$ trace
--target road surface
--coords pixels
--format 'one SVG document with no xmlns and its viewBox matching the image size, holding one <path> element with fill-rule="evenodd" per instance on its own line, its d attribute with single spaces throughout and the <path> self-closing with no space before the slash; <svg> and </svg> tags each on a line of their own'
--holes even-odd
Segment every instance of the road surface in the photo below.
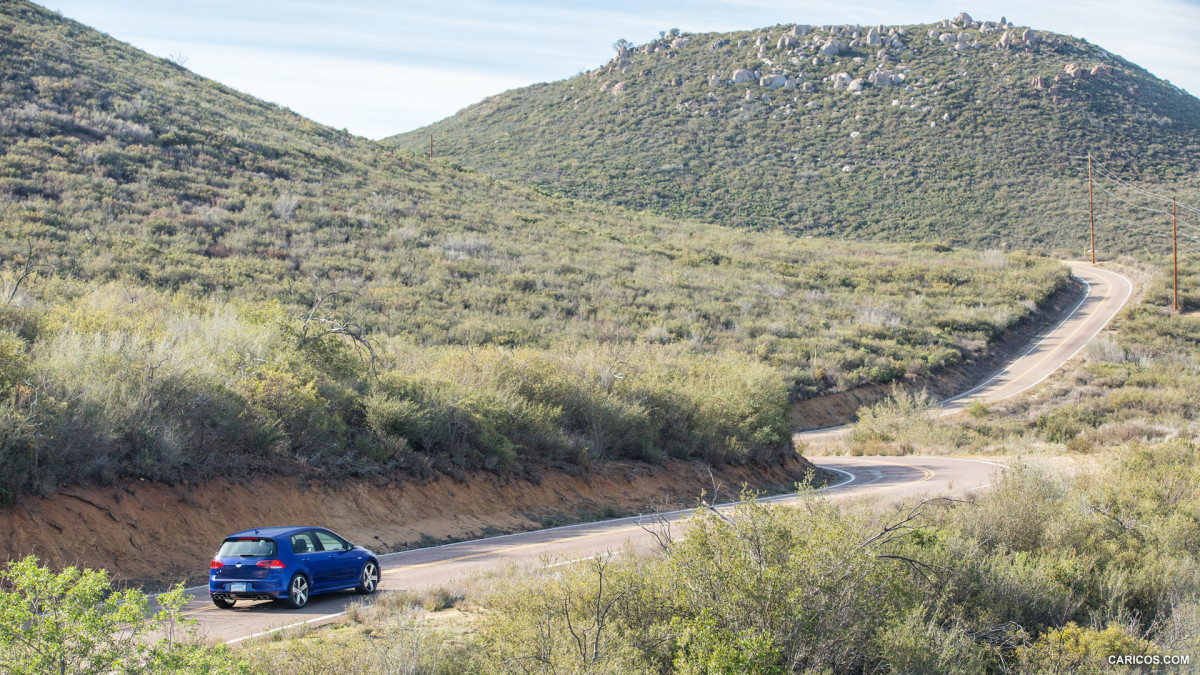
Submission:
<svg viewBox="0 0 1200 675">
<path fill-rule="evenodd" d="M 574 525 L 381 555 L 383 574 L 380 590 L 420 590 L 441 585 L 452 579 L 509 564 L 569 564 L 598 553 L 613 553 L 651 538 L 643 526 L 651 521 L 638 517 Z M 1074 274 L 1087 284 L 1087 294 L 1060 323 L 1033 340 L 1028 350 L 978 386 L 940 403 L 945 415 L 959 412 L 976 400 L 993 402 L 1009 398 L 1039 383 L 1064 364 L 1106 326 L 1130 297 L 1133 285 L 1122 275 L 1081 263 L 1068 262 Z M 1002 465 L 971 459 L 938 457 L 820 457 L 817 464 L 836 473 L 840 479 L 821 491 L 829 499 L 843 500 L 861 497 L 903 498 L 926 495 L 960 494 L 991 484 Z M 314 597 L 303 610 L 287 610 L 266 602 L 239 602 L 233 610 L 219 610 L 211 604 L 205 587 L 189 589 L 192 599 L 184 613 L 198 620 L 203 635 L 233 644 L 292 625 L 328 622 L 342 615 L 348 604 L 362 599 L 351 592 Z M 798 436 L 808 443 L 840 436 L 845 426 L 802 433 Z M 665 514 L 670 521 L 685 518 L 690 510 Z M 798 498 L 793 495 L 782 495 L 771 500 L 785 503 Z"/>
</svg>

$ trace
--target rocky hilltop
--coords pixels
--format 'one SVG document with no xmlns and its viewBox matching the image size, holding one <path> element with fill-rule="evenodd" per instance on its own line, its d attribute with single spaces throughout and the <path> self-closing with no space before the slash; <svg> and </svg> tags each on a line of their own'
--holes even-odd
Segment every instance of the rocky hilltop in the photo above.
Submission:
<svg viewBox="0 0 1200 675">
<path fill-rule="evenodd" d="M 1084 241 L 1080 223 L 1086 155 L 1089 151 L 1117 171 L 1152 186 L 1189 190 L 1179 177 L 1196 172 L 1200 148 L 1200 101 L 1142 68 L 1083 39 L 1036 30 L 1007 20 L 976 20 L 966 13 L 930 24 L 902 26 L 815 25 L 791 24 L 731 33 L 686 34 L 673 30 L 642 46 L 618 40 L 612 61 L 571 79 L 519 89 L 490 98 L 432 126 L 390 139 L 394 144 L 419 152 L 432 132 L 439 155 L 496 175 L 528 181 L 546 191 L 753 228 L 783 228 L 797 233 L 1076 248 Z"/>
</svg>

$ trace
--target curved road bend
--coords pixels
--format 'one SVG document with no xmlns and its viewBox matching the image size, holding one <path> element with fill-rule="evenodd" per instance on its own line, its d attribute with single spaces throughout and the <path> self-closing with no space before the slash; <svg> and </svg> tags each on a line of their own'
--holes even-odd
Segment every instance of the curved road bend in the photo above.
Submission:
<svg viewBox="0 0 1200 675">
<path fill-rule="evenodd" d="M 383 574 L 381 590 L 419 590 L 437 586 L 472 573 L 511 564 L 569 564 L 598 553 L 618 553 L 627 545 L 651 541 L 641 516 L 534 531 L 381 555 Z M 1132 284 L 1120 274 L 1069 261 L 1073 273 L 1087 284 L 1088 293 L 1062 322 L 1035 339 L 1028 350 L 977 387 L 940 403 L 946 414 L 957 412 L 976 400 L 992 402 L 1006 399 L 1034 386 L 1072 357 L 1114 317 L 1132 293 Z M 838 474 L 841 479 L 821 491 L 827 497 L 838 500 L 865 496 L 893 498 L 958 493 L 983 487 L 991 483 L 1001 465 L 953 457 L 821 457 L 819 465 Z M 316 624 L 337 618 L 358 596 L 350 592 L 314 597 L 303 610 L 285 610 L 264 602 L 239 602 L 234 610 L 218 610 L 209 601 L 206 586 L 190 590 L 192 600 L 184 612 L 199 620 L 203 635 L 231 643 L 297 624 Z M 844 426 L 798 434 L 806 442 L 831 438 L 845 432 Z M 691 511 L 679 511 L 664 515 L 674 522 L 687 516 Z M 781 495 L 769 501 L 787 502 L 798 499 L 793 495 Z"/>
<path fill-rule="evenodd" d="M 1026 351 L 979 384 L 967 391 L 939 402 L 943 415 L 949 415 L 963 410 L 976 401 L 992 403 L 1004 400 L 1023 392 L 1040 383 L 1080 351 L 1086 343 L 1102 331 L 1127 302 L 1134 288 L 1130 280 L 1120 274 L 1076 261 L 1064 261 L 1071 269 L 1074 276 L 1086 284 L 1087 293 L 1060 323 L 1035 337 Z M 847 426 L 841 426 L 796 433 L 795 438 L 808 443 L 835 438 L 845 433 Z"/>
</svg>

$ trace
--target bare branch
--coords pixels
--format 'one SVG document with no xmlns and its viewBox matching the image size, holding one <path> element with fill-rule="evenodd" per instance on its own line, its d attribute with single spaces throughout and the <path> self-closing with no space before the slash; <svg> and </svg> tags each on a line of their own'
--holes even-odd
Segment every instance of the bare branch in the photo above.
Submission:
<svg viewBox="0 0 1200 675">
<path fill-rule="evenodd" d="M 49 269 L 52 274 L 56 268 L 52 263 L 40 263 L 36 261 L 35 254 L 36 250 L 33 246 L 32 239 L 28 243 L 28 250 L 25 262 L 22 270 L 14 284 L 12 289 L 5 301 L 5 305 L 11 304 L 18 292 L 23 282 L 39 269 Z"/>
</svg>

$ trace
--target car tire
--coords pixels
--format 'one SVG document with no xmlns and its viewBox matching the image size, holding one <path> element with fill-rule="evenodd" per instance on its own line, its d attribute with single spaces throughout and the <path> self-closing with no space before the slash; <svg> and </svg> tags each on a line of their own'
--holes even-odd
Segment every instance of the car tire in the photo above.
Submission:
<svg viewBox="0 0 1200 675">
<path fill-rule="evenodd" d="M 211 596 L 213 604 L 220 609 L 232 609 L 235 605 L 237 599 L 230 598 L 220 595 L 214 595 Z"/>
<path fill-rule="evenodd" d="M 358 594 L 363 595 L 368 595 L 372 594 L 377 590 L 380 578 L 380 571 L 377 563 L 373 560 L 369 560 L 364 564 L 360 579 L 360 583 L 355 589 Z"/>
<path fill-rule="evenodd" d="M 287 595 L 284 601 L 285 605 L 292 609 L 299 609 L 304 607 L 307 603 L 311 594 L 311 589 L 307 578 L 304 574 L 296 573 L 289 582 Z"/>
</svg>

